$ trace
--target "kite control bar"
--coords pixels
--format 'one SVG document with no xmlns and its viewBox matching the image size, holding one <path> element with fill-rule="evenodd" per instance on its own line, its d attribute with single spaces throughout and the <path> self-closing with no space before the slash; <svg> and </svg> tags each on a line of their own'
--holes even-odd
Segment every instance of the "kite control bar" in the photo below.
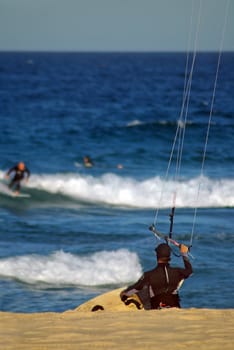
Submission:
<svg viewBox="0 0 234 350">
<path fill-rule="evenodd" d="M 160 240 L 160 239 L 164 239 L 167 243 L 170 243 L 174 245 L 179 248 L 180 248 L 181 245 L 182 244 L 177 241 L 165 235 L 158 231 L 154 225 L 153 223 L 149 228 L 149 230 L 153 232 L 153 233 L 156 237 L 156 238 Z M 188 248 L 188 252 L 190 250 L 191 246 L 187 247 Z M 188 253 L 188 256 L 189 254 L 192 258 L 192 255 Z"/>
</svg>

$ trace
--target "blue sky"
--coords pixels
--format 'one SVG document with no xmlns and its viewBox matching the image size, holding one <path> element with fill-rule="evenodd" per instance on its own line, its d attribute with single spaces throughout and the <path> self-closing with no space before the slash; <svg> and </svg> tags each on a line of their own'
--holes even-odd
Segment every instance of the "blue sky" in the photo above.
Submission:
<svg viewBox="0 0 234 350">
<path fill-rule="evenodd" d="M 223 50 L 234 51 L 234 0 L 0 0 L 0 50 L 35 50 L 58 51 L 181 51 L 194 50 L 195 45 L 197 50 L 219 51 L 225 19 L 225 4 L 229 2 L 228 14 L 225 29 L 225 34 L 223 42 Z"/>
</svg>

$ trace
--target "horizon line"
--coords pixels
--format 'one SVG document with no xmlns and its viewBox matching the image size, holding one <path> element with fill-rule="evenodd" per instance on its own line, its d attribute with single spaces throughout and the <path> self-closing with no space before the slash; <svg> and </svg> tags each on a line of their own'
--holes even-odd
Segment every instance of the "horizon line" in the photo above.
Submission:
<svg viewBox="0 0 234 350">
<path fill-rule="evenodd" d="M 195 52 L 191 50 L 188 51 L 184 50 L 48 50 L 42 49 L 44 50 L 36 49 L 38 50 L 30 49 L 24 49 L 20 50 L 10 49 L 6 50 L 4 49 L 0 49 L 0 53 L 81 53 L 88 54 L 86 53 L 93 54 L 91 53 L 100 54 L 106 53 L 109 54 L 115 53 L 123 54 L 127 53 L 128 54 L 134 53 L 132 54 L 141 54 L 150 53 L 154 54 L 159 53 L 188 53 L 190 54 Z M 219 50 L 197 50 L 196 53 L 218 53 L 221 51 Z M 234 53 L 234 50 L 222 50 L 221 53 Z"/>
</svg>

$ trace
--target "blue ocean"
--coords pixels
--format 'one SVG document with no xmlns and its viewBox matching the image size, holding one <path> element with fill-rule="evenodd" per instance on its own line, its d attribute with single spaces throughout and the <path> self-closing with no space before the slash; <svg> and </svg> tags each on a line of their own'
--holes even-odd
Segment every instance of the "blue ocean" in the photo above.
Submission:
<svg viewBox="0 0 234 350">
<path fill-rule="evenodd" d="M 144 271 L 154 267 L 156 262 L 154 248 L 161 242 L 148 228 L 153 222 L 159 231 L 168 236 L 170 227 L 171 209 L 175 207 L 172 236 L 176 241 L 192 246 L 190 250 L 194 273 L 184 284 L 180 292 L 182 308 L 234 308 L 233 288 L 234 240 L 233 226 L 234 208 L 234 98 L 234 53 L 223 52 L 218 66 L 218 53 L 198 53 L 194 62 L 189 89 L 189 97 L 184 104 L 185 83 L 192 66 L 192 56 L 185 53 L 62 53 L 0 52 L 0 182 L 3 187 L 6 171 L 22 160 L 32 172 L 28 183 L 23 183 L 21 191 L 31 197 L 11 197 L 0 191 L 0 310 L 25 313 L 51 311 L 60 312 L 75 308 L 92 297 L 136 281 Z M 178 128 L 183 134 L 178 173 L 178 160 L 172 151 L 178 147 L 174 142 Z M 172 265 L 183 266 L 181 258 L 173 245 Z M 91 156 L 93 167 L 84 167 L 83 156 Z M 180 122 L 181 111 L 183 104 L 186 111 L 186 121 Z"/>
</svg>

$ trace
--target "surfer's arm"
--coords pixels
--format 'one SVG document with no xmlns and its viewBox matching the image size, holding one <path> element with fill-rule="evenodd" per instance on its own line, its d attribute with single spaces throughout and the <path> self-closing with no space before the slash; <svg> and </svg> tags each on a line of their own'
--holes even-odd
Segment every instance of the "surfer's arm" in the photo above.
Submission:
<svg viewBox="0 0 234 350">
<path fill-rule="evenodd" d="M 121 300 L 123 300 L 128 297 L 133 295 L 140 291 L 144 287 L 146 283 L 145 278 L 145 274 L 143 274 L 141 278 L 134 284 L 128 287 L 122 291 L 121 290 L 120 296 Z"/>
<path fill-rule="evenodd" d="M 192 266 L 187 256 L 183 255 L 185 256 L 182 256 L 184 264 L 184 269 L 181 269 L 181 272 L 183 276 L 183 278 L 188 278 L 193 272 Z"/>
<path fill-rule="evenodd" d="M 30 176 L 30 172 L 28 168 L 25 168 L 26 178 L 26 180 L 27 182 Z"/>
<path fill-rule="evenodd" d="M 5 178 L 8 179 L 11 173 L 15 171 L 16 171 L 16 167 L 15 166 L 11 168 L 10 168 L 5 175 Z"/>
<path fill-rule="evenodd" d="M 189 249 L 186 245 L 182 244 L 180 246 L 180 252 L 183 259 L 184 265 L 183 274 L 183 278 L 187 278 L 193 273 L 192 266 L 189 260 L 188 255 Z"/>
</svg>

